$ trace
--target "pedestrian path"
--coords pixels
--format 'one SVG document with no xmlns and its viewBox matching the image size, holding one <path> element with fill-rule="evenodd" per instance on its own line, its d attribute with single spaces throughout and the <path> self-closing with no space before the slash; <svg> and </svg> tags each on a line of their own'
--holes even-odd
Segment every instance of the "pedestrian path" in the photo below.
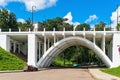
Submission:
<svg viewBox="0 0 120 80">
<path fill-rule="evenodd" d="M 120 78 L 115 76 L 113 76 L 109 74 L 103 72 L 98 69 L 92 68 L 94 69 L 90 68 L 89 71 L 93 77 L 94 77 L 100 80 L 120 80 Z"/>
</svg>

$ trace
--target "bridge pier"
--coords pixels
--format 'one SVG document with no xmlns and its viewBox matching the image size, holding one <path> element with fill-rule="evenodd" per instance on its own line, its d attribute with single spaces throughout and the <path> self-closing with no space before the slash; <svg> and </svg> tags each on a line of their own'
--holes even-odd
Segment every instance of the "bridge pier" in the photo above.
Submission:
<svg viewBox="0 0 120 80">
<path fill-rule="evenodd" d="M 35 34 L 28 34 L 28 65 L 31 65 L 36 66 L 37 62 L 37 39 Z"/>
<path fill-rule="evenodd" d="M 112 56 L 111 54 L 112 57 L 113 67 L 120 66 L 120 50 L 119 52 L 120 44 L 120 33 L 115 33 L 113 34 L 112 47 Z"/>
<path fill-rule="evenodd" d="M 101 47 L 102 49 L 105 54 L 105 35 L 102 36 Z"/>
</svg>

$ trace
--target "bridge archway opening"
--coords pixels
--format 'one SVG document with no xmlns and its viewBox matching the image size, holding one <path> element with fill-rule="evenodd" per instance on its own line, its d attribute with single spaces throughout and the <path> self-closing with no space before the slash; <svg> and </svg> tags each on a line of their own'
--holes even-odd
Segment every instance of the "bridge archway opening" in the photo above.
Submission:
<svg viewBox="0 0 120 80">
<path fill-rule="evenodd" d="M 86 47 L 79 45 L 75 45 L 71 46 L 67 48 L 59 54 L 55 55 L 55 57 L 54 57 L 52 62 L 50 66 L 51 68 L 51 66 L 54 67 L 94 67 L 92 68 L 96 67 L 98 67 L 102 66 L 100 67 L 104 66 L 104 64 L 101 60 L 95 52 L 94 54 L 94 51 Z"/>
<path fill-rule="evenodd" d="M 96 45 L 92 42 L 84 38 L 78 37 L 76 37 L 72 36 L 74 37 L 69 37 L 61 40 L 56 43 L 47 50 L 45 54 L 44 52 L 44 54 L 38 62 L 37 65 L 39 67 L 46 67 L 50 66 L 50 65 L 54 59 L 54 57 L 58 55 L 67 48 L 71 46 L 77 45 L 81 45 L 86 47 L 94 51 L 99 57 L 107 67 L 112 67 L 112 62 L 111 61 L 103 51 Z"/>
</svg>

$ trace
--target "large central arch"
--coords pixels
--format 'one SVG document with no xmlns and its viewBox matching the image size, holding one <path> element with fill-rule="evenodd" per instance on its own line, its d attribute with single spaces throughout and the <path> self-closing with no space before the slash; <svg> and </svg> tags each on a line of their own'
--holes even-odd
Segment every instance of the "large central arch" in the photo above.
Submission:
<svg viewBox="0 0 120 80">
<path fill-rule="evenodd" d="M 45 54 L 44 52 L 44 54 L 38 62 L 37 65 L 39 67 L 48 67 L 52 62 L 55 56 L 56 56 L 62 52 L 62 51 L 71 46 L 76 45 L 81 45 L 93 50 L 100 58 L 107 67 L 112 67 L 112 62 L 111 61 L 101 49 L 96 45 L 92 42 L 86 39 L 81 37 L 77 37 L 73 36 L 74 37 L 68 37 L 61 40 L 56 43 L 47 50 Z"/>
</svg>

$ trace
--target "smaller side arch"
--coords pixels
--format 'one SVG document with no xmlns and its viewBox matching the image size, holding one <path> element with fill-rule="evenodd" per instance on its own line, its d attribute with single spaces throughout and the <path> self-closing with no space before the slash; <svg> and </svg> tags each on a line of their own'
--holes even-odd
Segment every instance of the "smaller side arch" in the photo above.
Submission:
<svg viewBox="0 0 120 80">
<path fill-rule="evenodd" d="M 111 61 L 99 47 L 95 44 L 88 40 L 84 38 L 74 36 L 72 37 L 68 37 L 61 40 L 56 43 L 47 50 L 45 54 L 44 52 L 44 54 L 38 62 L 37 65 L 39 67 L 46 67 L 50 65 L 53 59 L 56 55 L 60 54 L 60 52 L 61 52 L 65 49 L 71 46 L 76 45 L 81 45 L 93 50 L 100 58 L 104 63 L 107 67 L 112 67 L 112 65 L 113 65 Z"/>
</svg>

